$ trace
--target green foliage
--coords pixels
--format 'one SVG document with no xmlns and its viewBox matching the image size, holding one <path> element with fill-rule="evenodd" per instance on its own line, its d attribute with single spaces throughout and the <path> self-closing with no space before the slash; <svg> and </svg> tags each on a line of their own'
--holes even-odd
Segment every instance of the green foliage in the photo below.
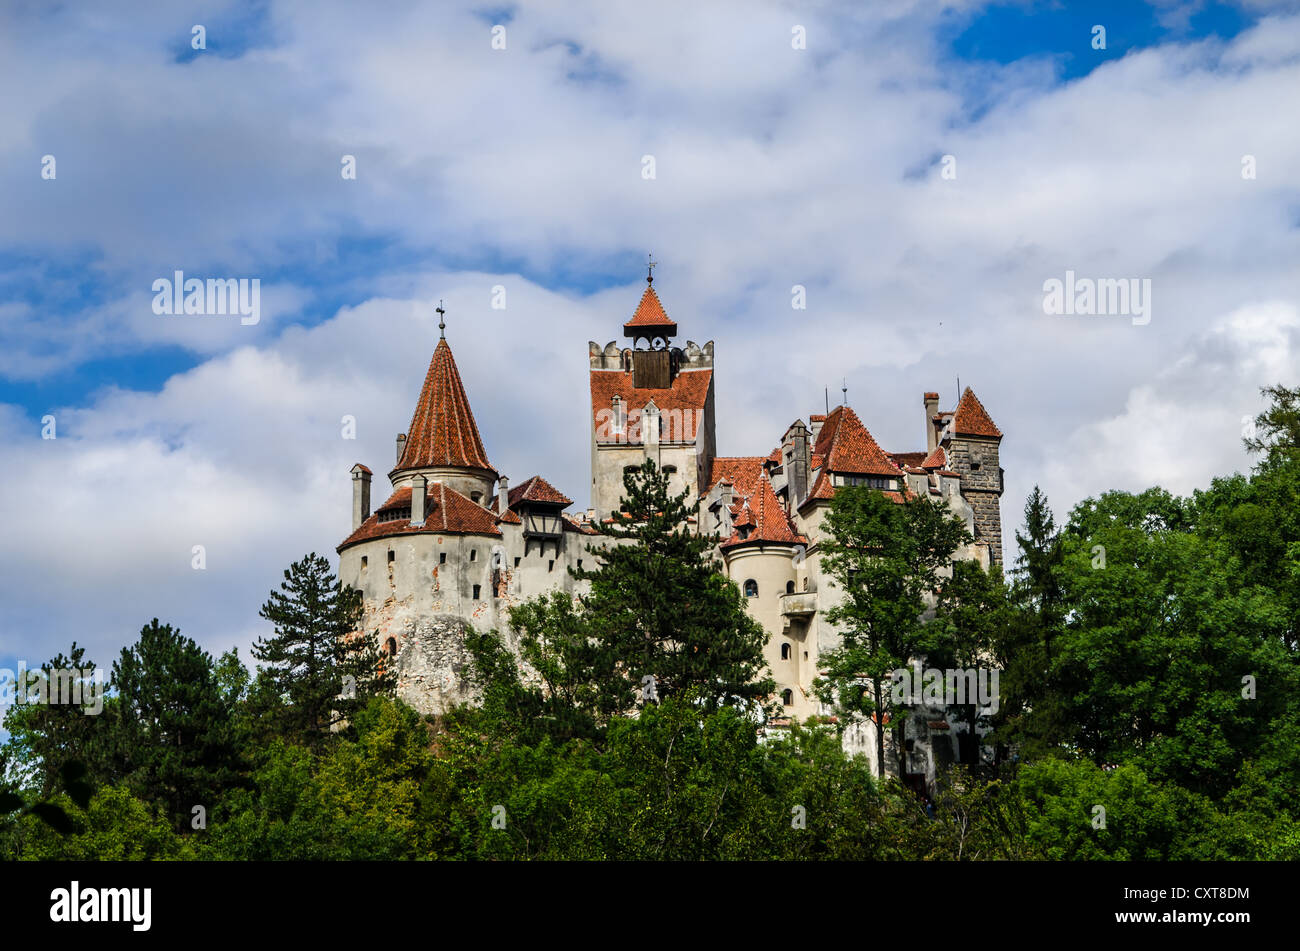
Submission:
<svg viewBox="0 0 1300 951">
<path fill-rule="evenodd" d="M 269 706 L 269 713 L 284 718 L 283 732 L 306 744 L 319 744 L 372 697 L 393 692 L 393 674 L 382 665 L 377 640 L 357 630 L 362 614 L 361 592 L 339 584 L 326 559 L 312 552 L 286 569 L 280 591 L 273 591 L 259 614 L 274 625 L 273 637 L 259 638 L 253 649 L 254 658 L 264 663 L 265 683 L 259 685 L 258 697 Z"/>
<path fill-rule="evenodd" d="M 897 504 L 878 490 L 857 486 L 838 487 L 825 518 L 822 566 L 843 593 L 843 600 L 826 613 L 826 619 L 843 631 L 842 646 L 822 655 L 820 664 L 826 675 L 818 681 L 817 690 L 823 702 L 834 704 L 847 721 L 872 716 L 880 723 L 893 706 L 890 694 L 890 674 L 923 652 L 926 642 L 925 597 L 937 588 L 941 569 L 949 564 L 952 553 L 971 539 L 962 522 L 945 509 L 917 496 Z M 883 730 L 876 730 L 878 761 L 881 776 L 885 770 Z"/>
<path fill-rule="evenodd" d="M 119 701 L 106 711 L 111 718 L 113 773 L 145 800 L 161 805 L 181 829 L 188 826 L 193 806 L 201 805 L 210 810 L 225 790 L 239 782 L 240 756 L 231 728 L 232 705 L 221 689 L 212 658 L 191 639 L 155 619 L 142 629 L 136 645 L 123 649 L 113 668 L 112 680 Z"/>
</svg>

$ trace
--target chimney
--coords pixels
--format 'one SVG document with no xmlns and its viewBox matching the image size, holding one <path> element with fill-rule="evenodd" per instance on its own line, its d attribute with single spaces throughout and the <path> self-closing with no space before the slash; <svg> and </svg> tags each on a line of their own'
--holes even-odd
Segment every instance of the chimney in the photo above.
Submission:
<svg viewBox="0 0 1300 951">
<path fill-rule="evenodd" d="M 786 475 L 788 489 L 787 495 L 791 508 L 797 508 L 807 496 L 810 473 L 809 433 L 802 420 L 796 420 L 786 432 L 784 449 L 788 452 L 789 463 Z"/>
<path fill-rule="evenodd" d="M 404 451 L 407 439 L 406 433 L 399 433 L 396 438 L 396 460 L 395 464 L 400 464 Z"/>
<path fill-rule="evenodd" d="M 351 470 L 353 478 L 353 500 L 352 528 L 355 532 L 370 515 L 370 493 L 372 473 L 367 467 L 358 463 Z"/>
<path fill-rule="evenodd" d="M 937 392 L 924 392 L 923 399 L 925 410 L 925 428 L 927 439 L 927 455 L 937 449 L 937 430 L 933 418 L 938 414 L 939 396 Z"/>
<path fill-rule="evenodd" d="M 508 506 L 508 479 L 504 476 L 500 476 L 498 486 L 498 515 L 502 516 L 506 513 Z"/>
<path fill-rule="evenodd" d="M 427 479 L 422 475 L 416 475 L 412 481 L 411 512 L 411 525 L 422 526 L 425 521 L 426 495 Z"/>
</svg>

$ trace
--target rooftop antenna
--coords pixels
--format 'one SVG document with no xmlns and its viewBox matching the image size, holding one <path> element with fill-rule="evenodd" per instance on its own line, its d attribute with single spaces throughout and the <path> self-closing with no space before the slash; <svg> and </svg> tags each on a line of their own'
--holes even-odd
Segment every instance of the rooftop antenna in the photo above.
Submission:
<svg viewBox="0 0 1300 951">
<path fill-rule="evenodd" d="M 656 266 L 658 262 L 653 261 L 652 255 L 648 253 L 648 268 L 647 283 L 652 285 L 653 279 L 653 268 Z"/>
<path fill-rule="evenodd" d="M 444 319 L 445 311 L 443 307 L 443 302 L 440 298 L 439 305 L 436 309 L 436 311 L 439 315 L 439 319 L 440 339 L 445 339 L 445 324 Z"/>
</svg>

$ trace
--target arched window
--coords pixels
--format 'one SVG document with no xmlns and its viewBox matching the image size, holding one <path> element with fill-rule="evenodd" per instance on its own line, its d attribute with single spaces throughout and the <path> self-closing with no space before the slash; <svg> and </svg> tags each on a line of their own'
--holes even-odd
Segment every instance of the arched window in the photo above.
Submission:
<svg viewBox="0 0 1300 951">
<path fill-rule="evenodd" d="M 789 643 L 783 643 L 781 646 L 781 660 L 789 660 L 791 656 L 791 647 Z"/>
<path fill-rule="evenodd" d="M 472 492 L 471 495 L 471 500 L 476 503 L 481 503 L 482 493 L 478 492 Z"/>
<path fill-rule="evenodd" d="M 781 693 L 782 705 L 788 707 L 793 705 L 793 694 L 790 689 L 786 689 Z"/>
<path fill-rule="evenodd" d="M 390 657 L 394 657 L 398 648 L 394 637 L 389 637 L 385 642 L 384 649 L 386 654 Z"/>
<path fill-rule="evenodd" d="M 758 593 L 758 587 L 757 582 L 753 579 L 749 579 L 744 582 L 743 590 L 745 597 L 757 597 Z"/>
<path fill-rule="evenodd" d="M 795 586 L 793 580 L 787 582 L 786 589 L 786 594 L 791 594 L 795 593 Z"/>
</svg>

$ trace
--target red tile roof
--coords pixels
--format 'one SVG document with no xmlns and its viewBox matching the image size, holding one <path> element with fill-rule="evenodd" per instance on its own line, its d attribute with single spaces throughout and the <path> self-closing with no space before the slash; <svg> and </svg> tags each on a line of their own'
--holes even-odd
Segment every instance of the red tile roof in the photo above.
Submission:
<svg viewBox="0 0 1300 951">
<path fill-rule="evenodd" d="M 665 336 L 674 336 L 677 331 L 676 323 L 668 317 L 652 286 L 648 286 L 642 297 L 632 318 L 624 326 L 624 332 L 627 336 L 652 334 L 656 333 Z"/>
<path fill-rule="evenodd" d="M 508 506 L 513 507 L 521 502 L 533 502 L 555 504 L 567 506 L 572 504 L 572 500 L 560 493 L 540 476 L 533 476 L 519 485 L 510 489 L 508 493 Z"/>
<path fill-rule="evenodd" d="M 926 452 L 912 452 L 903 452 L 887 453 L 891 460 L 897 465 L 901 467 L 922 467 L 926 456 Z"/>
<path fill-rule="evenodd" d="M 337 551 L 363 541 L 384 537 L 419 533 L 470 534 L 501 536 L 495 514 L 440 482 L 429 483 L 427 491 L 425 522 L 423 526 L 411 526 L 409 514 L 389 521 L 380 521 L 379 514 L 397 511 L 410 512 L 412 489 L 409 485 L 400 488 L 337 547 Z"/>
<path fill-rule="evenodd" d="M 366 474 L 371 475 L 373 474 L 369 468 L 363 464 L 358 463 L 353 466 L 351 471 L 360 471 Z"/>
<path fill-rule="evenodd" d="M 723 480 L 728 481 L 734 486 L 737 494 L 743 497 L 751 496 L 756 489 L 763 470 L 764 457 L 755 456 L 751 457 L 718 457 L 713 459 L 707 483 L 700 494 L 706 494 L 714 485 Z"/>
<path fill-rule="evenodd" d="M 1002 434 L 998 429 L 970 387 L 967 386 L 958 404 L 952 424 L 952 431 L 958 435 L 968 435 L 1001 438 Z"/>
<path fill-rule="evenodd" d="M 947 464 L 945 452 L 942 447 L 936 447 L 936 449 L 928 455 L 921 465 L 924 469 L 941 468 L 945 468 Z"/>
<path fill-rule="evenodd" d="M 634 388 L 632 372 L 620 370 L 594 370 L 590 374 L 593 422 L 598 444 L 640 443 L 640 419 L 642 408 L 652 400 L 660 411 L 663 428 L 660 441 L 694 443 L 711 388 L 712 370 L 689 370 L 680 372 L 668 388 Z M 623 432 L 614 432 L 612 408 L 615 395 L 622 399 L 626 420 Z"/>
<path fill-rule="evenodd" d="M 463 466 L 495 471 L 487 459 L 456 363 L 444 338 L 439 341 L 434 353 L 408 430 L 404 451 L 394 471 L 435 466 Z"/>
<path fill-rule="evenodd" d="M 784 508 L 776 496 L 770 481 L 764 473 L 759 479 L 755 493 L 747 502 L 743 515 L 734 523 L 736 527 L 753 526 L 753 530 L 744 538 L 739 532 L 733 532 L 732 536 L 720 546 L 725 549 L 752 543 L 766 543 L 795 544 L 806 543 L 806 538 L 795 530 Z"/>
<path fill-rule="evenodd" d="M 826 457 L 823 469 L 838 473 L 878 475 L 900 477 L 903 473 L 886 455 L 852 410 L 846 406 L 838 406 L 828 417 L 819 434 L 814 451 Z"/>
<path fill-rule="evenodd" d="M 589 535 L 597 535 L 601 533 L 588 522 L 580 522 L 568 515 L 561 515 L 564 522 L 564 530 Z"/>
</svg>

